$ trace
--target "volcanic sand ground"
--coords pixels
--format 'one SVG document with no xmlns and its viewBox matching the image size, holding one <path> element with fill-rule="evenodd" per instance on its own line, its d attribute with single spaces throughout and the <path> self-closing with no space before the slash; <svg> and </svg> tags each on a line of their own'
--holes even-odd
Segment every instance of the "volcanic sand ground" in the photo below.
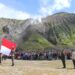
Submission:
<svg viewBox="0 0 75 75">
<path fill-rule="evenodd" d="M 11 64 L 11 60 L 4 60 L 2 64 L 0 64 L 0 75 L 75 75 L 75 69 L 73 69 L 73 65 L 71 60 L 68 60 L 66 61 L 67 67 L 68 68 L 64 69 L 63 70 L 61 60 L 56 60 L 48 61 L 44 60 L 38 61 L 33 61 L 29 60 L 31 61 L 21 60 L 15 60 L 15 66 L 12 67 Z"/>
</svg>

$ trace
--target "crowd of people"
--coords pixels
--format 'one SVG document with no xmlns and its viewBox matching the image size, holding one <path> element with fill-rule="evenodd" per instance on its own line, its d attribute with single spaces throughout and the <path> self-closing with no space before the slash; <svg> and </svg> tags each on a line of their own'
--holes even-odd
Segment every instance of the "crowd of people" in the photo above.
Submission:
<svg viewBox="0 0 75 75">
<path fill-rule="evenodd" d="M 39 52 L 41 51 L 37 52 L 32 52 L 34 51 L 30 52 L 28 52 L 22 51 L 24 52 L 19 51 L 21 52 L 16 52 L 15 55 L 16 60 L 17 59 L 30 60 L 51 60 L 56 59 L 54 60 L 59 59 L 63 58 L 61 56 L 61 52 L 59 51 L 52 51 L 54 52 L 49 51 L 45 51 L 41 52 L 43 51 Z M 67 51 L 69 52 L 65 52 L 65 55 L 66 59 L 70 59 L 71 57 L 71 52 Z"/>
<path fill-rule="evenodd" d="M 16 52 L 15 55 L 16 60 L 17 59 L 30 60 L 44 60 L 47 59 L 45 60 L 50 59 L 51 61 L 52 57 L 53 56 L 49 53 L 45 52 Z M 57 57 L 56 53 L 55 55 L 53 55 L 54 58 L 56 56 Z"/>
<path fill-rule="evenodd" d="M 16 59 L 27 60 L 58 60 L 58 59 L 62 61 L 63 67 L 64 68 L 66 68 L 66 60 L 72 60 L 74 67 L 75 70 L 75 51 L 73 50 L 74 51 L 69 51 L 63 50 L 61 51 L 55 51 L 51 52 L 53 51 L 41 52 L 17 52 L 15 53 L 15 57 Z"/>
</svg>

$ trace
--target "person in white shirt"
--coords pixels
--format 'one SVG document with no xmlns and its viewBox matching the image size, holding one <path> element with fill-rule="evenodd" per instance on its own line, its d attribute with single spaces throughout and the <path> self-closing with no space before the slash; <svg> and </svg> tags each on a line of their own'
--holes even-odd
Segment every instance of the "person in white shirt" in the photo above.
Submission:
<svg viewBox="0 0 75 75">
<path fill-rule="evenodd" d="M 75 70 L 75 51 L 72 52 L 72 57 L 71 58 L 73 62 L 74 68 Z"/>
</svg>

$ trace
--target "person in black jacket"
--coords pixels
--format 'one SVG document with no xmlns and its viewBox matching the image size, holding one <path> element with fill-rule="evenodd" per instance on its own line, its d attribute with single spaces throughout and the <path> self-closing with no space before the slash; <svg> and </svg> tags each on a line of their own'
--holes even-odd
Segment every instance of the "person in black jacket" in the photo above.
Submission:
<svg viewBox="0 0 75 75">
<path fill-rule="evenodd" d="M 66 68 L 65 58 L 65 54 L 63 49 L 61 52 L 61 59 L 63 66 L 63 68 Z"/>
</svg>

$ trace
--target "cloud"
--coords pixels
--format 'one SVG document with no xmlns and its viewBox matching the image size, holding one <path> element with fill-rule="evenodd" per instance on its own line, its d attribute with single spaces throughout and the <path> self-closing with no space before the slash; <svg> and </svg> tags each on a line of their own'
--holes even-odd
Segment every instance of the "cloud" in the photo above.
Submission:
<svg viewBox="0 0 75 75">
<path fill-rule="evenodd" d="M 51 1 L 52 0 L 40 0 L 40 8 L 39 12 L 42 16 L 46 16 L 51 14 L 55 11 L 61 10 L 66 8 L 70 8 L 71 4 L 71 1 L 73 0 L 53 0 L 52 4 Z"/>
<path fill-rule="evenodd" d="M 37 14 L 33 15 L 26 12 L 20 11 L 17 10 L 9 7 L 1 3 L 0 4 L 0 18 L 6 18 L 15 19 L 22 20 L 30 18 L 36 19 L 34 20 L 38 19 L 38 21 L 41 21 L 41 17 L 43 16 Z"/>
<path fill-rule="evenodd" d="M 31 17 L 30 14 L 29 14 L 25 12 L 16 10 L 5 5 L 1 3 L 0 4 L 0 17 L 8 18 L 17 19 L 26 19 Z"/>
<path fill-rule="evenodd" d="M 41 17 L 45 17 L 45 16 L 53 14 L 54 10 L 55 11 L 61 10 L 66 8 L 70 8 L 71 4 L 71 1 L 73 0 L 40 0 L 40 6 L 39 11 L 38 9 L 39 14 L 35 14 L 35 16 L 33 13 L 33 15 L 27 12 L 23 11 L 19 10 L 21 11 L 8 7 L 10 6 L 3 5 L 5 4 L 0 3 L 0 17 L 6 18 L 17 19 L 23 19 L 21 20 L 29 18 L 39 19 L 39 21 Z"/>
<path fill-rule="evenodd" d="M 64 8 L 69 8 L 71 5 L 71 1 L 73 0 L 55 0 L 54 3 L 53 8 L 59 10 L 63 9 Z"/>
</svg>

